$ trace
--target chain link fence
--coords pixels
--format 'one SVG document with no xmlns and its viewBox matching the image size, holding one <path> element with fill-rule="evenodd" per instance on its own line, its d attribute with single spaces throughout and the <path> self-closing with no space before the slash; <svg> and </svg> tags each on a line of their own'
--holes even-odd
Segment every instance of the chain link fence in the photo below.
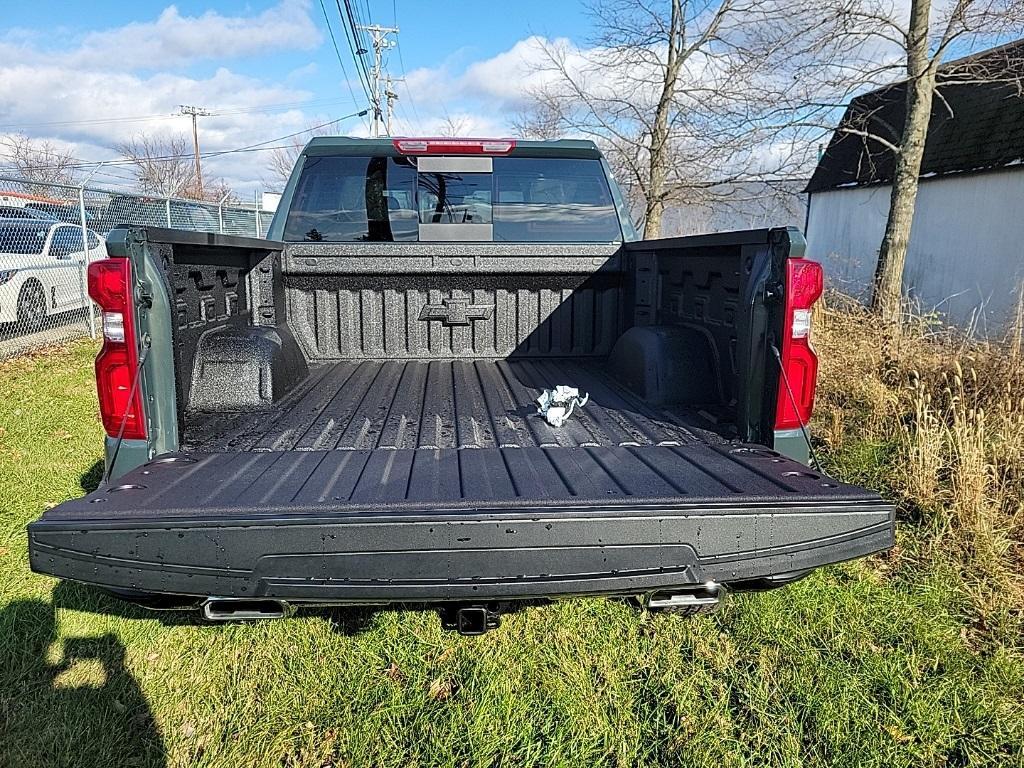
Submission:
<svg viewBox="0 0 1024 768">
<path fill-rule="evenodd" d="M 107 256 L 105 235 L 118 225 L 143 225 L 258 237 L 265 235 L 273 214 L 253 205 L 142 196 L 100 188 L 38 183 L 0 176 L 0 361 L 43 346 L 86 334 L 96 337 L 99 317 L 87 294 L 86 270 L 89 263 Z"/>
</svg>

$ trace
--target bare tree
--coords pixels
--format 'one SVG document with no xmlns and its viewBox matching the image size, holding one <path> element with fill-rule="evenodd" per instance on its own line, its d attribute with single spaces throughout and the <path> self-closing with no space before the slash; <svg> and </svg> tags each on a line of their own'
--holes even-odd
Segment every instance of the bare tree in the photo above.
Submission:
<svg viewBox="0 0 1024 768">
<path fill-rule="evenodd" d="M 303 146 L 302 142 L 294 141 L 288 146 L 275 148 L 270 154 L 267 171 L 269 176 L 263 180 L 265 185 L 271 189 L 282 190 L 289 179 Z"/>
<path fill-rule="evenodd" d="M 132 164 L 138 189 L 141 193 L 165 196 L 189 196 L 189 192 L 198 192 L 198 186 L 195 182 L 195 169 L 191 141 L 184 135 L 156 136 L 141 134 L 115 146 L 115 150 Z"/>
<path fill-rule="evenodd" d="M 453 116 L 446 114 L 445 118 L 438 128 L 438 136 L 443 137 L 464 137 L 469 129 L 469 122 L 465 117 L 459 116 Z"/>
<path fill-rule="evenodd" d="M 998 56 L 981 57 L 951 68 L 941 76 L 943 62 L 958 41 L 969 44 L 1007 34 L 1018 34 L 1024 23 L 1024 3 L 1019 0 L 957 0 L 943 8 L 933 9 L 931 0 L 911 0 L 909 17 L 903 19 L 897 11 L 883 2 L 852 3 L 848 11 L 862 34 L 868 34 L 898 46 L 905 69 L 905 115 L 902 129 L 893 135 L 868 127 L 870 116 L 865 116 L 863 125 L 846 125 L 843 130 L 862 131 L 865 138 L 878 143 L 895 155 L 889 211 L 876 266 L 871 306 L 886 322 L 898 322 L 901 310 L 903 277 L 928 130 L 936 98 L 943 105 L 942 88 L 981 82 L 1014 81 L 1019 91 L 1024 75 L 1018 62 L 1001 62 Z"/>
<path fill-rule="evenodd" d="M 542 63 L 537 66 L 527 108 L 514 120 L 517 131 L 530 136 L 581 135 L 595 139 L 606 152 L 618 178 L 638 207 L 642 206 L 645 236 L 658 236 L 666 206 L 672 199 L 701 204 L 741 182 L 784 178 L 805 165 L 813 144 L 798 138 L 811 124 L 793 118 L 797 106 L 812 99 L 799 78 L 789 76 L 808 58 L 828 59 L 836 55 L 820 30 L 821 13 L 817 5 L 789 0 L 607 0 L 590 5 L 595 35 L 584 50 L 557 43 L 544 44 Z"/>
<path fill-rule="evenodd" d="M 290 177 L 301 151 L 310 138 L 319 136 L 336 135 L 337 129 L 331 124 L 326 125 L 322 123 L 310 126 L 303 137 L 292 138 L 287 146 L 275 148 L 271 153 L 267 168 L 269 176 L 264 181 L 265 185 L 271 189 L 282 190 Z"/>
<path fill-rule="evenodd" d="M 234 204 L 238 202 L 238 198 L 230 184 L 222 177 L 211 179 L 208 176 L 204 182 L 204 200 L 211 202 L 221 202 Z"/>
<path fill-rule="evenodd" d="M 556 43 L 546 43 L 527 106 L 514 122 L 517 132 L 530 136 L 584 135 L 603 147 L 628 195 L 643 212 L 645 236 L 658 236 L 667 203 L 676 200 L 692 205 L 709 205 L 751 179 L 777 182 L 806 173 L 816 142 L 834 129 L 842 108 L 858 92 L 906 76 L 906 121 L 900 126 L 843 124 L 840 128 L 886 149 L 896 156 L 890 211 L 877 267 L 873 305 L 887 320 L 898 316 L 903 270 L 932 101 L 948 109 L 941 95 L 944 85 L 1007 78 L 1006 67 L 968 68 L 958 76 L 938 77 L 940 66 L 953 50 L 969 50 L 1019 33 L 1024 26 L 1024 0 L 950 0 L 933 9 L 931 0 L 912 0 L 909 8 L 896 0 L 831 0 L 817 4 L 786 0 L 608 0 L 591 6 L 596 35 L 583 50 Z"/>
<path fill-rule="evenodd" d="M 194 153 L 191 139 L 182 134 L 159 136 L 141 134 L 113 148 L 132 165 L 136 178 L 136 186 L 141 193 L 162 196 L 170 196 L 215 202 L 232 196 L 231 188 L 223 178 L 212 178 L 205 174 L 202 184 L 197 183 L 195 172 Z"/>
<path fill-rule="evenodd" d="M 69 150 L 60 148 L 50 140 L 31 138 L 23 134 L 11 134 L 0 138 L 0 150 L 20 177 L 41 186 L 52 184 L 65 184 L 70 185 L 74 183 L 80 163 Z"/>
<path fill-rule="evenodd" d="M 519 110 L 512 119 L 512 126 L 515 134 L 524 138 L 540 140 L 550 140 L 560 138 L 564 130 L 563 125 L 566 121 L 559 107 L 558 100 L 546 97 L 544 91 L 540 90 L 533 93 L 534 100 Z"/>
</svg>

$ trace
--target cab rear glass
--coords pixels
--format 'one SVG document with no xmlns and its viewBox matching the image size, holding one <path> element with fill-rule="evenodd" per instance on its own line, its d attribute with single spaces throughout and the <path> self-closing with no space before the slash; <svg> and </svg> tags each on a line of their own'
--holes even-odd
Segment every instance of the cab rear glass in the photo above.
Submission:
<svg viewBox="0 0 1024 768">
<path fill-rule="evenodd" d="M 324 242 L 369 242 L 433 240 L 487 240 L 513 242 L 621 242 L 622 232 L 612 194 L 601 162 L 596 159 L 568 159 L 513 157 L 493 157 L 490 171 L 419 170 L 416 157 L 306 156 L 284 227 L 285 241 Z"/>
</svg>

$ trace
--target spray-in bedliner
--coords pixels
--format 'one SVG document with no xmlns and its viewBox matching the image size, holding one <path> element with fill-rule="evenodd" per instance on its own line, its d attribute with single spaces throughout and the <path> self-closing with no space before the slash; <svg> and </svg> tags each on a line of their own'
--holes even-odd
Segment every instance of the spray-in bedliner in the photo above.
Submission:
<svg viewBox="0 0 1024 768">
<path fill-rule="evenodd" d="M 837 482 L 759 446 L 696 444 L 628 447 L 494 448 L 185 453 L 162 456 L 125 474 L 116 484 L 51 509 L 29 528 L 32 568 L 121 590 L 190 595 L 257 596 L 317 603 L 419 600 L 481 600 L 573 594 L 630 594 L 715 581 L 726 583 L 784 575 L 870 553 L 891 544 L 893 509 L 871 492 Z"/>
<path fill-rule="evenodd" d="M 703 419 L 694 409 L 665 409 L 648 406 L 605 373 L 602 362 L 573 359 L 516 360 L 350 361 L 316 367 L 299 388 L 270 409 L 240 413 L 191 413 L 186 422 L 184 448 L 207 451 L 266 451 L 359 449 L 543 447 L 588 447 L 682 445 L 698 442 L 721 442 L 723 437 L 698 425 Z M 567 384 L 591 395 L 586 407 L 577 409 L 563 426 L 554 428 L 537 415 L 535 400 L 544 388 Z"/>
</svg>

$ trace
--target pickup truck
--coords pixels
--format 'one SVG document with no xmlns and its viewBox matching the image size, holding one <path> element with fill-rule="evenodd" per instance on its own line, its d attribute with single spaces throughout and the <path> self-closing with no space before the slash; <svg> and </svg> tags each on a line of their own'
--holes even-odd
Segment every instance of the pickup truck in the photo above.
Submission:
<svg viewBox="0 0 1024 768">
<path fill-rule="evenodd" d="M 49 510 L 29 526 L 30 560 L 35 571 L 92 584 L 144 605 L 198 608 L 210 620 L 282 617 L 298 606 L 427 604 L 439 607 L 444 625 L 469 635 L 484 632 L 522 602 L 586 595 L 639 597 L 650 609 L 706 610 L 728 592 L 780 587 L 821 566 L 881 551 L 893 543 L 894 508 L 872 491 L 839 482 L 807 466 L 807 423 L 813 407 L 817 362 L 809 337 L 812 306 L 822 291 L 821 267 L 803 258 L 804 240 L 795 228 L 766 229 L 680 238 L 638 240 L 622 195 L 597 147 L 588 141 L 317 138 L 302 151 L 265 240 L 152 228 L 116 228 L 108 237 L 109 256 L 89 269 L 89 293 L 102 310 L 104 343 L 96 362 L 100 412 L 106 432 L 106 475 L 99 489 Z M 558 386 L 577 389 L 577 397 L 553 419 L 539 412 L 538 399 Z"/>
</svg>

